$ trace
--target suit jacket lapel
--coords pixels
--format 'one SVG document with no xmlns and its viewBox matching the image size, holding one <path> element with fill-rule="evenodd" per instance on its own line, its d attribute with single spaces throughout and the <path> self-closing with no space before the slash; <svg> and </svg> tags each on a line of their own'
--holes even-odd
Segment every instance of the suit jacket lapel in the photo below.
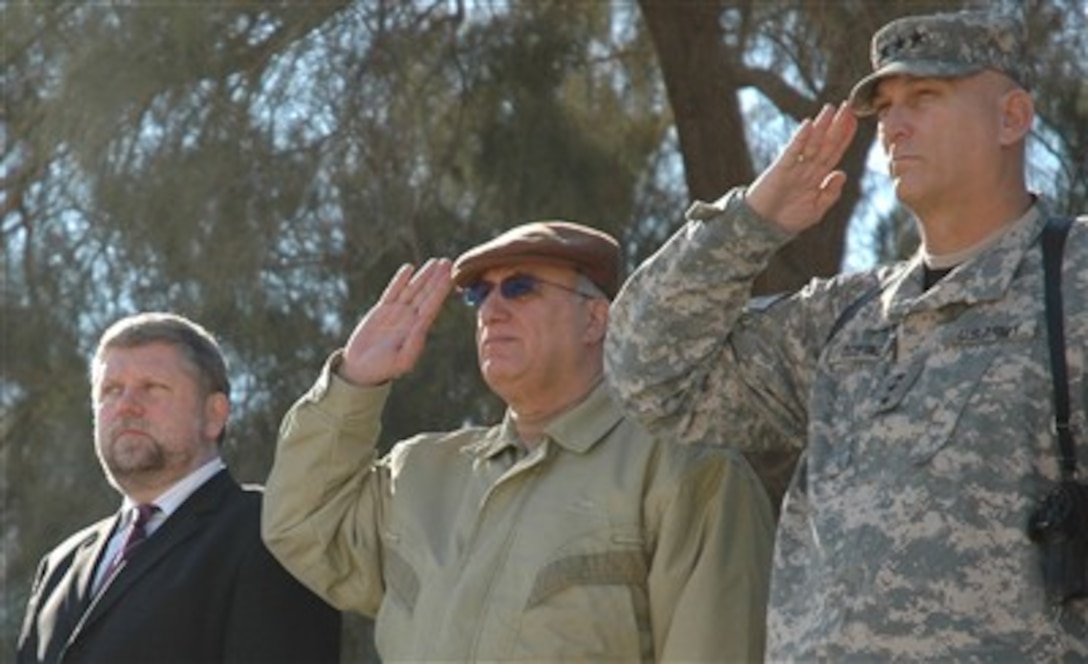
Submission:
<svg viewBox="0 0 1088 664">
<path fill-rule="evenodd" d="M 90 527 L 83 540 L 76 545 L 61 577 L 56 583 L 55 589 L 41 593 L 47 604 L 39 609 L 39 616 L 51 616 L 51 625 L 42 625 L 40 629 L 48 629 L 51 634 L 48 640 L 58 646 L 69 642 L 85 618 L 94 598 L 93 584 L 98 561 L 101 557 L 110 536 L 120 519 L 120 514 L 110 518 L 106 518 Z"/>
<path fill-rule="evenodd" d="M 215 513 L 229 492 L 237 487 L 226 469 L 211 478 L 201 486 L 143 543 L 131 561 L 124 563 L 95 599 L 86 615 L 83 627 L 92 623 L 104 615 L 123 598 L 128 589 L 146 575 L 159 567 L 170 554 L 200 532 L 203 521 L 210 515 Z"/>
<path fill-rule="evenodd" d="M 74 589 L 78 594 L 81 607 L 87 607 L 94 596 L 94 584 L 97 568 L 112 534 L 119 525 L 122 515 L 119 513 L 111 519 L 106 519 L 96 525 L 94 532 L 94 538 L 89 540 L 77 551 L 73 560 L 72 569 L 74 573 Z"/>
</svg>

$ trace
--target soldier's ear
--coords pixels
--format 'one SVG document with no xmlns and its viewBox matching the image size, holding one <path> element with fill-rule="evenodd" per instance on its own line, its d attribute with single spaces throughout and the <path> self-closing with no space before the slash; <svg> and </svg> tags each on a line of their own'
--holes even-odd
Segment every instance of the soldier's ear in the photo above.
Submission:
<svg viewBox="0 0 1088 664">
<path fill-rule="evenodd" d="M 1030 93 L 1018 87 L 1009 90 L 1001 96 L 1001 123 L 1000 140 L 1002 145 L 1010 145 L 1023 141 L 1032 128 L 1034 117 L 1034 103 Z"/>
</svg>

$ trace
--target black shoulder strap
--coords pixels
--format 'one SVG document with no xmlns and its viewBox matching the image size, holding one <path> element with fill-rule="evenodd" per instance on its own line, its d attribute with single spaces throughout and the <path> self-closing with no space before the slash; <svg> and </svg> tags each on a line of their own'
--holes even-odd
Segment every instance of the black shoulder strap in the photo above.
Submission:
<svg viewBox="0 0 1088 664">
<path fill-rule="evenodd" d="M 1070 427 L 1070 401 L 1064 337 L 1063 303 L 1061 289 L 1061 266 L 1065 241 L 1072 222 L 1070 218 L 1051 217 L 1044 228 L 1042 238 L 1046 316 L 1055 412 L 1055 424 L 1059 442 L 1060 466 L 1063 481 L 1074 479 L 1076 472 L 1075 445 Z"/>
</svg>

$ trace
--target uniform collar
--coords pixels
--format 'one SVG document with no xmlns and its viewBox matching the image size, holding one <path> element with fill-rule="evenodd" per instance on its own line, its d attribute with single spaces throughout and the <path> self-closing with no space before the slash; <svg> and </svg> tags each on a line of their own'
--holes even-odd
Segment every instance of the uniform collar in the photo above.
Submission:
<svg viewBox="0 0 1088 664">
<path fill-rule="evenodd" d="M 922 292 L 924 264 L 921 252 L 915 255 L 892 280 L 882 298 L 889 318 L 898 318 L 919 310 L 935 310 L 952 303 L 973 304 L 1001 299 L 1007 292 L 1025 255 L 1035 246 L 1046 220 L 1046 215 L 1041 203 L 1037 200 L 1021 218 L 1014 222 L 999 240 L 984 251 L 956 268 L 928 291 Z"/>
</svg>

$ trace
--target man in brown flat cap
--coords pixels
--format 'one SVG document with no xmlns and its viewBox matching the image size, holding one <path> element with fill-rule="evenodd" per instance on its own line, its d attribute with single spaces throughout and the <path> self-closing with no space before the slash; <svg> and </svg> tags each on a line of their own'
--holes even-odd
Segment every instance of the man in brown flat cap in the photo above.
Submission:
<svg viewBox="0 0 1088 664">
<path fill-rule="evenodd" d="M 608 661 L 758 661 L 763 655 L 766 590 L 773 526 L 769 501 L 743 458 L 720 447 L 660 443 L 617 411 L 602 380 L 602 351 L 611 300 L 620 284 L 619 249 L 610 235 L 566 221 L 524 224 L 459 256 L 401 268 L 342 349 L 333 354 L 316 384 L 286 416 L 266 493 L 263 530 L 268 546 L 287 568 L 334 606 L 376 617 L 376 645 L 385 661 Z M 479 367 L 487 384 L 509 407 L 501 424 L 422 434 L 400 442 L 382 459 L 375 452 L 381 414 L 392 381 L 415 366 L 434 318 L 454 285 L 477 312 L 476 338 Z"/>
<path fill-rule="evenodd" d="M 665 438 L 709 437 L 754 450 L 804 449 L 804 456 L 781 508 L 772 577 L 767 652 L 769 661 L 958 662 L 1088 661 L 1087 522 L 1038 510 L 1060 481 L 1088 468 L 1088 385 L 1088 218 L 1071 223 L 1064 259 L 1065 345 L 1056 356 L 1067 356 L 1072 427 L 1055 426 L 1041 239 L 1070 226 L 1025 186 L 1025 145 L 1034 117 L 1023 29 L 1012 17 L 977 11 L 900 18 L 879 30 L 872 39 L 873 72 L 856 85 L 848 102 L 803 122 L 780 156 L 748 187 L 737 188 L 716 201 L 692 204 L 684 227 L 635 272 L 615 301 L 606 351 L 608 376 L 627 409 L 653 432 Z M 820 219 L 839 197 L 846 176 L 836 166 L 853 138 L 859 116 L 875 116 L 895 195 L 915 215 L 923 246 L 911 259 L 865 272 L 815 280 L 798 292 L 761 308 L 749 306 L 749 287 L 778 248 Z M 1059 465 L 1059 431 L 1076 431 L 1075 468 Z M 1044 577 L 1064 564 L 1065 580 Z"/>
</svg>

